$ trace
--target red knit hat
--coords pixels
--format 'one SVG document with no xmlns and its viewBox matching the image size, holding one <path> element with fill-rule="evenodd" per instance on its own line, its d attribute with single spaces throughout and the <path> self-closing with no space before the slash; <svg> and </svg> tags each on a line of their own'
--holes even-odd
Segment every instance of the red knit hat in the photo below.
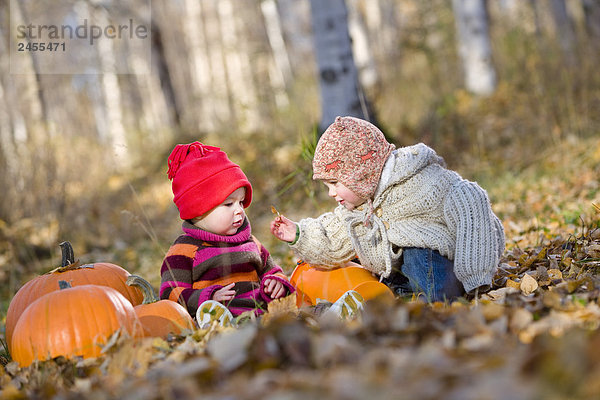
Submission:
<svg viewBox="0 0 600 400">
<path fill-rule="evenodd" d="M 316 147 L 313 162 L 313 179 L 328 180 L 337 180 L 362 198 L 369 199 L 374 196 L 382 170 L 395 145 L 388 143 L 383 134 L 376 126 L 367 121 L 358 118 L 338 116 L 322 135 Z"/>
<path fill-rule="evenodd" d="M 252 199 L 252 188 L 249 181 L 239 166 L 228 159 L 227 155 L 217 147 L 204 145 L 198 141 L 188 144 L 177 144 L 168 158 L 168 177 L 172 182 L 172 189 L 175 203 L 182 219 L 191 219 L 202 215 L 219 205 L 233 192 L 241 187 L 245 187 L 246 191 L 243 206 L 248 208 Z"/>
</svg>

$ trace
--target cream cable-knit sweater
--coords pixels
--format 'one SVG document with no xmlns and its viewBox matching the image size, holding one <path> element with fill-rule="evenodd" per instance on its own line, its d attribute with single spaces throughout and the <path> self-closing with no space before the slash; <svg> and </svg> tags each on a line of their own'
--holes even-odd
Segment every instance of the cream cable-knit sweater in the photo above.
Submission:
<svg viewBox="0 0 600 400">
<path fill-rule="evenodd" d="M 431 248 L 454 261 L 454 272 L 468 293 L 481 286 L 489 286 L 504 249 L 504 231 L 500 221 L 493 212 L 486 192 L 475 183 L 461 178 L 456 172 L 446 169 L 444 160 L 436 154 L 434 150 L 421 143 L 417 145 L 396 149 L 386 161 L 373 201 L 374 211 L 370 217 L 369 227 L 364 224 L 370 210 L 366 204 L 351 211 L 340 205 L 335 209 L 316 218 L 306 218 L 299 222 L 300 234 L 296 243 L 290 246 L 298 257 L 309 263 L 327 266 L 338 266 L 358 256 L 363 267 L 382 277 L 389 276 L 393 264 L 398 264 L 404 247 Z"/>
</svg>

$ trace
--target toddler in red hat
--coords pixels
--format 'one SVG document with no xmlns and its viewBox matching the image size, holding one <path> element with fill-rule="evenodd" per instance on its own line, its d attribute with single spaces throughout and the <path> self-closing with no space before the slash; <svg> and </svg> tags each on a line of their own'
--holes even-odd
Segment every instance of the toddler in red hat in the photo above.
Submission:
<svg viewBox="0 0 600 400">
<path fill-rule="evenodd" d="M 161 269 L 160 297 L 178 302 L 186 306 L 191 315 L 196 317 L 200 327 L 205 327 L 215 320 L 223 325 L 233 322 L 234 317 L 251 310 L 257 315 L 263 314 L 268 302 L 295 292 L 281 268 L 273 262 L 268 251 L 251 233 L 251 225 L 244 211 L 252 201 L 252 186 L 239 166 L 231 161 L 218 147 L 208 146 L 198 142 L 176 145 L 168 158 L 168 176 L 172 181 L 173 199 L 183 222 L 181 235 L 176 239 L 164 258 Z"/>
<path fill-rule="evenodd" d="M 397 149 L 387 141 L 379 129 L 367 121 L 351 117 L 337 117 L 319 139 L 313 159 L 313 179 L 320 180 L 327 186 L 330 196 L 339 203 L 337 208 L 316 218 L 305 218 L 297 223 L 279 215 L 271 224 L 271 231 L 278 238 L 288 242 L 298 257 L 309 264 L 337 267 L 357 258 L 362 266 L 374 274 L 397 294 L 423 294 L 428 301 L 450 300 L 466 293 L 475 293 L 488 289 L 504 249 L 504 231 L 500 221 L 493 212 L 486 192 L 477 184 L 464 179 L 457 173 L 446 168 L 444 160 L 432 149 L 422 143 Z"/>
</svg>

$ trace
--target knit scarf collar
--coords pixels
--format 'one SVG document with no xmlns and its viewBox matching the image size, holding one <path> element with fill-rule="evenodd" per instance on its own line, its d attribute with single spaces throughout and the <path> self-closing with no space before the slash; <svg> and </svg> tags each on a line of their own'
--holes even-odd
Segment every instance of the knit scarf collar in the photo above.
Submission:
<svg viewBox="0 0 600 400">
<path fill-rule="evenodd" d="M 246 217 L 242 225 L 234 235 L 220 235 L 209 232 L 197 227 L 186 220 L 182 225 L 182 230 L 188 235 L 197 239 L 210 242 L 216 242 L 239 243 L 247 241 L 251 238 L 251 227 L 248 218 Z"/>
</svg>

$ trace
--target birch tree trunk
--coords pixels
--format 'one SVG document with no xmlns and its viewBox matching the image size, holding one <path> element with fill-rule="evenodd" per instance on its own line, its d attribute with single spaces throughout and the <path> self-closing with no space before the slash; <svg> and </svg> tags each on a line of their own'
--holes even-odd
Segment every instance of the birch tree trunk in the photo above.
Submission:
<svg viewBox="0 0 600 400">
<path fill-rule="evenodd" d="M 371 48 L 371 44 L 366 25 L 365 19 L 361 11 L 357 0 L 348 0 L 349 17 L 348 20 L 349 32 L 351 39 L 353 52 L 356 66 L 358 70 L 360 84 L 362 88 L 367 89 L 374 87 L 378 80 L 378 76 Z"/>
<path fill-rule="evenodd" d="M 251 64 L 247 48 L 247 34 L 244 30 L 239 8 L 234 9 L 232 0 L 218 0 L 218 10 L 221 27 L 221 31 L 223 42 L 224 58 L 227 74 L 230 98 L 236 112 L 238 126 L 242 132 L 248 132 L 258 129 L 259 123 L 256 92 L 251 73 Z M 235 3 L 239 6 L 239 0 Z"/>
<path fill-rule="evenodd" d="M 369 42 L 368 44 L 372 52 L 376 55 L 375 59 L 381 57 L 385 60 L 394 60 L 398 54 L 399 44 L 399 23 L 396 16 L 397 10 L 396 2 L 393 0 L 380 0 L 376 1 L 364 0 L 352 0 L 357 3 L 364 12 L 364 20 L 368 33 Z"/>
<path fill-rule="evenodd" d="M 565 2 L 565 0 L 551 0 L 551 4 L 552 14 L 556 28 L 555 33 L 564 57 L 566 64 L 570 66 L 575 66 L 577 63 L 577 59 L 575 49 L 576 42 L 574 28 L 571 20 L 568 14 Z"/>
<path fill-rule="evenodd" d="M 4 167 L 5 172 L 1 178 L 8 187 L 8 182 L 14 182 L 17 178 L 17 174 L 19 162 L 14 141 L 10 111 L 11 107 L 11 103 L 4 87 L 10 84 L 6 78 L 10 76 L 9 69 L 10 71 L 9 60 L 7 56 L 0 59 L 0 97 L 0 149 L 2 153 L 0 164 Z M 0 54 L 9 54 L 8 44 L 4 42 L 5 34 L 0 26 Z M 10 203 L 2 206 L 7 208 L 0 210 L 2 216 L 1 219 L 4 219 L 4 212 L 10 209 L 12 204 L 9 197 L 6 192 L 3 202 Z M 0 16 L 3 16 L 1 12 Z"/>
<path fill-rule="evenodd" d="M 529 0 L 530 7 L 533 12 L 533 17 L 534 31 L 537 38 L 540 39 L 542 34 L 542 25 L 539 11 L 537 5 L 538 4 L 536 0 Z"/>
<path fill-rule="evenodd" d="M 37 98 L 34 103 L 39 110 L 36 110 L 39 115 L 39 121 L 45 124 L 48 122 L 47 106 L 44 95 L 44 89 L 41 81 L 41 77 L 36 52 L 29 52 L 30 56 L 30 65 L 33 73 L 31 77 L 26 78 L 32 90 L 32 96 Z M 24 6 L 20 1 L 13 1 L 11 9 L 14 18 L 15 13 L 20 15 L 20 19 L 28 24 L 30 23 L 27 11 Z"/>
<path fill-rule="evenodd" d="M 24 143 L 32 139 L 36 140 L 37 130 L 44 122 L 45 108 L 42 100 L 40 96 L 42 92 L 39 85 L 39 75 L 36 70 L 33 57 L 26 54 L 24 56 L 16 57 L 12 56 L 11 72 L 16 74 L 10 85 L 14 87 L 15 96 L 9 95 L 9 98 L 14 98 L 13 107 L 15 111 L 12 117 L 14 138 L 17 142 Z M 25 20 L 23 12 L 23 6 L 17 1 L 13 1 L 10 8 L 11 14 L 11 21 L 15 24 L 22 24 L 27 25 L 29 22 Z M 26 120 L 22 113 L 24 109 L 27 114 Z M 25 52 L 31 54 L 34 52 Z"/>
<path fill-rule="evenodd" d="M 140 8 L 134 11 L 128 8 L 127 12 L 135 13 L 135 18 L 151 29 L 149 42 L 143 42 L 138 40 L 122 41 L 117 42 L 123 47 L 118 49 L 121 60 L 125 59 L 127 70 L 132 73 L 119 75 L 120 86 L 122 94 L 123 116 L 124 126 L 136 129 L 147 135 L 143 140 L 139 139 L 132 143 L 132 136 L 128 138 L 129 146 L 139 148 L 155 148 L 165 145 L 170 145 L 168 132 L 168 128 L 175 125 L 172 112 L 167 111 L 172 105 L 167 106 L 167 99 L 161 87 L 160 79 L 162 72 L 156 73 L 159 67 L 159 63 L 162 56 L 154 46 L 155 42 L 154 34 L 161 35 L 155 31 L 159 28 L 152 23 L 150 7 Z M 166 88 L 170 83 L 168 75 L 167 81 L 163 82 Z M 140 147 L 141 140 L 146 147 Z M 156 52 L 152 58 L 152 51 Z"/>
<path fill-rule="evenodd" d="M 168 64 L 165 52 L 162 32 L 160 26 L 153 21 L 151 25 L 152 27 L 152 47 L 153 61 L 152 68 L 156 68 L 157 73 L 155 74 L 159 84 L 165 100 L 165 109 L 159 112 L 166 112 L 171 116 L 170 120 L 174 123 L 172 126 L 181 127 L 181 119 L 182 111 L 176 96 L 171 73 Z"/>
<path fill-rule="evenodd" d="M 276 105 L 280 108 L 287 106 L 290 103 L 285 89 L 291 84 L 292 76 L 292 71 L 290 62 L 284 40 L 279 17 L 275 0 L 263 0 L 260 4 L 265 23 L 268 40 L 273 55 L 274 63 L 270 63 L 270 69 L 269 73 L 271 84 L 275 92 L 275 97 Z"/>
<path fill-rule="evenodd" d="M 319 129 L 320 133 L 334 121 L 337 116 L 352 116 L 369 120 L 373 117 L 369 113 L 367 103 L 359 84 L 357 69 L 354 60 L 348 28 L 348 15 L 345 0 L 331 0 L 326 2 L 321 0 L 311 0 L 311 14 L 321 97 L 321 106 L 322 114 Z"/>
<path fill-rule="evenodd" d="M 210 69 L 210 99 L 202 99 L 202 101 L 209 101 L 212 105 L 211 109 L 214 114 L 213 118 L 219 123 L 229 122 L 233 117 L 233 113 L 229 103 L 228 94 L 226 68 L 224 60 L 220 21 L 217 9 L 218 5 L 217 0 L 205 0 L 202 2 L 204 34 L 206 38 L 206 56 L 209 61 Z"/>
<path fill-rule="evenodd" d="M 584 12 L 586 31 L 588 35 L 589 41 L 592 45 L 597 55 L 600 51 L 600 2 L 596 0 L 582 0 L 582 5 Z"/>
<path fill-rule="evenodd" d="M 129 150 L 126 135 L 126 131 L 123 122 L 121 91 L 117 75 L 117 70 L 114 57 L 113 44 L 111 40 L 102 37 L 98 42 L 98 56 L 100 61 L 102 90 L 104 101 L 104 108 L 106 124 L 106 131 L 105 133 L 112 148 L 117 166 L 126 168 L 129 164 Z M 94 10 L 92 14 L 99 26 L 108 26 L 108 19 L 104 10 L 99 8 Z"/>
<path fill-rule="evenodd" d="M 286 42 L 286 46 L 289 50 L 289 55 L 292 73 L 296 77 L 302 76 L 314 66 L 313 56 L 314 43 L 311 39 L 310 34 L 311 30 L 310 5 L 308 1 L 302 0 L 277 0 L 277 6 L 280 23 Z"/>
<path fill-rule="evenodd" d="M 164 93 L 161 88 L 161 83 L 157 74 L 151 73 L 152 64 L 148 65 L 143 60 L 137 59 L 133 59 L 133 65 L 137 65 L 135 74 L 132 78 L 134 84 L 139 95 L 141 110 L 141 115 L 137 117 L 140 129 L 145 132 L 153 132 L 150 139 L 153 146 L 160 146 L 166 143 L 169 138 L 165 133 L 170 127 L 175 125 L 170 113 L 165 111 L 169 109 Z"/>
<path fill-rule="evenodd" d="M 184 7 L 185 13 L 183 17 L 186 35 L 185 35 L 190 63 L 191 72 L 190 77 L 191 90 L 195 99 L 199 99 L 195 102 L 196 111 L 199 117 L 198 121 L 202 123 L 201 130 L 211 130 L 215 129 L 216 125 L 214 118 L 217 114 L 213 108 L 216 103 L 209 101 L 211 85 L 211 77 L 209 60 L 206 54 L 206 47 L 205 36 L 203 28 L 204 23 L 202 16 L 202 1 L 196 0 L 184 0 Z"/>
<path fill-rule="evenodd" d="M 465 86 L 467 90 L 475 94 L 484 96 L 493 93 L 496 87 L 496 73 L 492 61 L 492 52 L 489 34 L 489 18 L 485 0 L 453 0 L 452 2 L 457 32 L 459 53 L 463 64 Z"/>
</svg>

